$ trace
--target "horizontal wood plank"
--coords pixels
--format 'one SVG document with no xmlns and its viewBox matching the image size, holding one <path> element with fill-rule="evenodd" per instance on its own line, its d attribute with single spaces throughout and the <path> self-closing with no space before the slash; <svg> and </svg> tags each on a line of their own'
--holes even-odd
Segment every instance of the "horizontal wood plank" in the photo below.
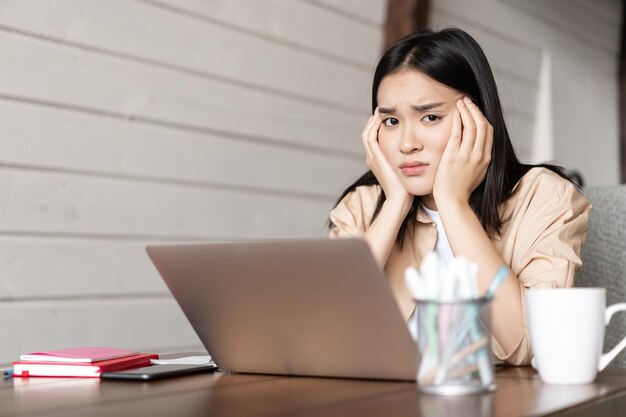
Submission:
<svg viewBox="0 0 626 417">
<path fill-rule="evenodd" d="M 241 188 L 307 194 L 336 198 L 345 185 L 366 170 L 364 159 L 335 155 L 331 152 L 313 152 L 295 148 L 286 148 L 280 145 L 245 140 L 214 134 L 180 130 L 123 119 L 115 119 L 46 106 L 39 106 L 28 103 L 0 100 L 0 123 L 6 132 L 13 132 L 10 140 L 0 141 L 0 164 L 17 165 L 38 169 L 45 168 L 92 173 L 104 176 L 125 176 L 158 181 L 176 181 L 222 187 L 232 186 Z M 353 142 L 354 152 L 361 151 L 360 139 L 356 134 Z"/>
<path fill-rule="evenodd" d="M 386 19 L 387 7 L 387 0 L 344 0 L 340 1 L 328 0 L 301 0 L 314 4 L 325 7 L 337 13 L 341 13 L 365 24 L 379 27 L 383 25 Z"/>
<path fill-rule="evenodd" d="M 337 60 L 356 64 L 365 69 L 371 68 L 377 58 L 382 40 L 382 30 L 353 20 L 325 8 L 317 7 L 313 4 L 303 1 L 241 0 L 235 2 L 226 0 L 142 0 L 157 5 L 162 5 L 178 12 L 188 13 L 205 19 L 230 25 L 235 28 L 280 42 Z"/>
<path fill-rule="evenodd" d="M 4 236 L 0 237 L 0 300 L 37 300 L 87 297 L 102 298 L 163 295 L 170 293 L 145 252 L 145 245 L 163 242 L 160 240 L 124 240 L 88 238 L 21 236 Z"/>
<path fill-rule="evenodd" d="M 88 177 L 58 173 L 48 173 L 6 168 L 0 170 L 0 205 L 2 212 L 0 219 L 0 232 L 4 234 L 18 233 L 41 234 L 65 234 L 120 236 L 139 236 L 146 239 L 164 237 L 181 239 L 237 239 L 318 236 L 326 233 L 324 225 L 333 200 L 324 201 L 235 191 L 209 189 L 202 187 L 144 183 L 132 181 Z"/>
<path fill-rule="evenodd" d="M 138 119 L 155 124 L 164 124 L 179 129 L 207 131 L 213 133 L 237 135 L 254 140 L 291 144 L 307 148 L 335 150 L 354 155 L 354 138 L 359 136 L 368 114 L 345 114 L 329 106 L 322 106 L 226 83 L 220 81 L 163 69 L 94 52 L 78 50 L 55 43 L 0 31 L 0 43 L 7 46 L 0 49 L 0 61 L 12 63 L 0 67 L 0 95 L 33 100 L 80 109 L 120 118 Z M 366 85 L 359 84 L 364 91 L 369 90 L 369 80 Z"/>
<path fill-rule="evenodd" d="M 358 109 L 367 105 L 371 72 L 366 68 L 357 68 L 256 36 L 185 15 L 144 2 L 121 0 L 96 1 L 74 0 L 59 0 L 52 3 L 45 0 L 19 0 L 3 5 L 0 15 L 0 26 L 31 32 L 54 40 L 97 48 L 103 51 L 113 51 L 129 57 L 137 57 L 154 63 L 214 76 L 277 91 L 316 99 Z"/>
</svg>

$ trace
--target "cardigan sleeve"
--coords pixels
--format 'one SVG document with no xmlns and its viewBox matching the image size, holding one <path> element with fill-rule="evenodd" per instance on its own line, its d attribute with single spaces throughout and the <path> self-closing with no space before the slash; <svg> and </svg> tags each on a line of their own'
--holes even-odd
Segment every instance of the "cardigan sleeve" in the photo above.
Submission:
<svg viewBox="0 0 626 417">
<path fill-rule="evenodd" d="M 528 204 L 523 214 L 523 218 L 516 242 L 520 255 L 513 266 L 522 286 L 529 289 L 538 288 L 563 288 L 573 286 L 575 272 L 582 266 L 581 249 L 586 235 L 591 205 L 576 189 L 571 183 L 562 180 L 557 183 L 537 184 L 537 191 L 527 198 Z"/>
<path fill-rule="evenodd" d="M 525 185 L 517 202 L 517 209 L 510 220 L 517 230 L 513 243 L 515 248 L 511 269 L 518 278 L 521 288 L 522 305 L 524 309 L 524 291 L 540 288 L 563 288 L 573 286 L 575 273 L 582 266 L 581 249 L 586 235 L 591 204 L 585 199 L 571 183 L 544 169 Z M 514 350 L 506 353 L 495 339 L 494 352 L 498 358 L 514 365 L 529 364 L 532 357 L 530 336 L 525 311 L 523 311 L 524 323 L 523 336 Z"/>
<path fill-rule="evenodd" d="M 369 227 L 379 193 L 380 186 L 360 186 L 355 190 L 346 195 L 330 213 L 330 217 L 332 224 L 330 235 L 332 237 L 352 237 L 354 238 L 361 237 Z"/>
</svg>

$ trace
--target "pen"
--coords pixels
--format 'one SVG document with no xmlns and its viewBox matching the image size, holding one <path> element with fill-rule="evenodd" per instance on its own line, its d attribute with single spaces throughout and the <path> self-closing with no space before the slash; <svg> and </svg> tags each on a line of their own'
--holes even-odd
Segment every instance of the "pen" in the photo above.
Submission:
<svg viewBox="0 0 626 417">
<path fill-rule="evenodd" d="M 450 362 L 451 357 L 465 338 L 467 333 L 467 325 L 465 320 L 463 319 L 465 315 L 465 308 L 462 304 L 447 307 L 452 307 L 451 318 L 451 325 L 448 330 L 448 337 L 442 349 L 443 351 L 442 357 L 439 362 L 434 383 L 438 385 L 444 382 L 448 373 L 448 368 L 455 365 Z"/>
<path fill-rule="evenodd" d="M 489 299 L 493 298 L 497 289 L 507 277 L 509 272 L 509 268 L 503 265 L 499 268 L 497 272 L 493 278 L 486 292 L 485 297 Z"/>
<path fill-rule="evenodd" d="M 479 349 L 476 354 L 481 381 L 483 386 L 487 386 L 493 382 L 493 374 L 488 355 L 485 349 Z M 469 325 L 470 337 L 473 342 L 477 342 L 484 338 L 478 323 L 480 314 L 478 306 L 474 304 L 467 306 L 467 310 Z M 490 337 L 490 335 L 486 335 L 486 337 Z"/>
<path fill-rule="evenodd" d="M 476 358 L 482 385 L 486 386 L 492 383 L 493 379 L 493 374 L 492 369 L 488 355 L 490 354 L 484 349 L 479 349 L 476 353 Z M 470 339 L 476 342 L 482 339 L 483 335 L 479 323 L 480 311 L 479 306 L 475 304 L 467 305 L 466 313 L 468 319 Z M 472 294 L 472 298 L 477 299 L 479 296 L 475 270 L 470 281 L 471 290 Z M 501 281 L 500 277 L 497 281 Z M 495 284 L 494 288 L 498 286 Z M 491 284 L 489 288 L 491 289 Z"/>
<path fill-rule="evenodd" d="M 477 352 L 486 347 L 488 342 L 487 339 L 488 335 L 474 342 L 452 356 L 452 357 L 444 370 L 443 380 L 439 374 L 441 369 L 433 369 L 422 377 L 422 382 L 428 384 L 434 383 L 437 384 L 442 384 L 446 378 L 449 380 L 470 372 L 476 371 L 481 372 L 480 365 L 474 365 L 471 367 L 471 371 L 467 371 L 467 367 L 465 372 L 456 370 L 448 371 L 468 356 Z"/>
</svg>

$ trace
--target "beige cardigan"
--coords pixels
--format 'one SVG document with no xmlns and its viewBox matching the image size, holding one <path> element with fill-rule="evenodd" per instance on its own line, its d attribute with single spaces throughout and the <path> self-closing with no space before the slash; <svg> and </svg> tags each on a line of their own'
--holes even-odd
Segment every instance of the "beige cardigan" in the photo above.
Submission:
<svg viewBox="0 0 626 417">
<path fill-rule="evenodd" d="M 580 251 L 586 234 L 590 204 L 576 189 L 572 184 L 545 168 L 532 168 L 517 184 L 513 195 L 501 208 L 502 218 L 506 220 L 499 235 L 491 241 L 518 279 L 523 289 L 569 287 L 573 286 L 574 274 L 581 266 Z M 434 222 L 420 209 L 414 222 L 410 223 L 408 231 L 405 235 L 402 251 L 397 243 L 390 254 L 384 269 L 393 293 L 404 317 L 408 319 L 415 305 L 403 281 L 404 270 L 409 266 L 419 265 L 426 254 L 434 249 L 437 237 L 437 233 Z M 361 186 L 346 196 L 331 213 L 330 217 L 335 226 L 331 230 L 331 237 L 360 237 L 368 228 L 380 190 L 380 186 Z M 532 353 L 527 326 L 525 322 L 523 335 L 513 352 L 505 352 L 496 339 L 492 338 L 494 354 L 497 358 L 517 365 L 530 363 Z"/>
</svg>

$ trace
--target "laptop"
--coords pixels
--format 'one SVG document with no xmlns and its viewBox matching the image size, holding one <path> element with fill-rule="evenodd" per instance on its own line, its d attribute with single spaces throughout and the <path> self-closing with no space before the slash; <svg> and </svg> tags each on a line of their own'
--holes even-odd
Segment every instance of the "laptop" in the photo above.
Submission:
<svg viewBox="0 0 626 417">
<path fill-rule="evenodd" d="M 220 369 L 227 372 L 399 380 L 416 380 L 416 347 L 400 312 L 384 275 L 376 263 L 367 243 L 360 239 L 305 239 L 227 243 L 209 243 L 148 246 L 147 252 L 192 326 Z"/>
</svg>

